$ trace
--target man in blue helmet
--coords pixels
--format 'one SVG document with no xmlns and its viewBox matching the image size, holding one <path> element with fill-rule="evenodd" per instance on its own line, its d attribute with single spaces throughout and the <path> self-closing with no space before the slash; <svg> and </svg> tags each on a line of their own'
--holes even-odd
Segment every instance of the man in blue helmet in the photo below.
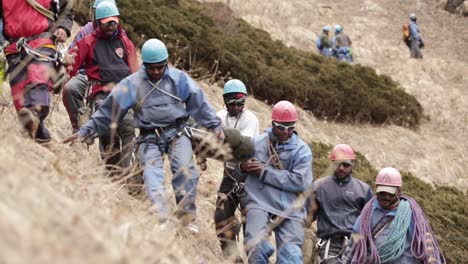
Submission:
<svg viewBox="0 0 468 264">
<path fill-rule="evenodd" d="M 346 61 L 350 63 L 352 63 L 353 59 L 352 58 L 352 53 L 351 46 L 352 42 L 350 38 L 347 34 L 343 32 L 343 28 L 342 25 L 336 25 L 335 28 L 335 35 L 332 42 L 333 44 L 334 53 L 337 57 L 339 61 Z"/>
<path fill-rule="evenodd" d="M 232 173 L 238 163 L 232 162 L 226 162 L 224 165 L 224 174 L 218 192 L 215 214 L 215 224 L 218 236 L 224 256 L 229 257 L 235 257 L 234 262 L 242 262 L 236 244 L 236 240 L 240 227 L 239 221 L 235 218 L 235 213 L 238 206 L 242 206 L 239 201 L 244 194 L 243 179 L 236 179 Z M 220 118 L 225 128 L 234 128 L 239 130 L 242 135 L 252 138 L 259 135 L 259 121 L 255 114 L 250 111 L 245 109 L 247 90 L 245 85 L 241 80 L 233 79 L 225 83 L 223 91 L 223 97 L 226 109 L 220 110 L 217 114 Z"/>
<path fill-rule="evenodd" d="M 331 55 L 331 42 L 329 36 L 330 26 L 328 25 L 326 25 L 323 27 L 322 34 L 320 34 L 316 41 L 316 46 L 318 50 L 320 53 L 321 54 L 327 58 L 329 58 Z"/>
<path fill-rule="evenodd" d="M 140 165 L 144 170 L 143 174 L 147 193 L 150 199 L 156 206 L 158 217 L 161 222 L 166 222 L 171 214 L 164 185 L 163 157 L 167 153 L 171 166 L 171 170 L 173 174 L 172 185 L 175 191 L 175 198 L 178 208 L 176 214 L 191 231 L 198 232 L 198 228 L 195 223 L 196 209 L 195 204 L 199 174 L 194 164 L 191 141 L 183 132 L 187 119 L 191 116 L 202 126 L 214 131 L 220 138 L 224 137 L 220 121 L 205 95 L 195 82 L 184 72 L 168 66 L 168 52 L 164 43 L 158 39 L 151 39 L 145 42 L 141 50 L 143 65 L 139 71 L 122 80 L 113 90 L 97 111 L 93 114 L 88 122 L 76 133 L 64 140 L 64 143 L 78 141 L 82 141 L 88 137 L 103 135 L 109 132 L 110 125 L 114 117 L 120 120 L 132 108 L 136 125 L 140 130 L 138 153 Z"/>
<path fill-rule="evenodd" d="M 74 76 L 83 65 L 91 86 L 89 96 L 93 109 L 97 110 L 114 86 L 123 79 L 134 72 L 138 71 L 138 61 L 135 46 L 125 33 L 118 20 L 119 12 L 114 3 L 106 1 L 99 4 L 96 9 L 95 16 L 97 21 L 98 27 L 93 33 L 85 37 L 79 41 L 70 53 L 73 57 L 73 61 L 69 66 L 69 75 Z M 133 140 L 135 137 L 132 114 L 128 114 L 121 123 L 108 133 L 100 136 L 99 140 L 102 158 L 105 160 L 107 166 L 114 175 L 127 171 L 131 166 L 131 162 L 133 151 Z"/>
<path fill-rule="evenodd" d="M 84 115 L 81 112 L 84 106 L 84 98 L 86 94 L 86 91 L 89 85 L 87 76 L 83 65 L 76 75 L 71 77 L 71 79 L 64 85 L 62 95 L 62 99 L 65 107 L 68 113 L 73 132 L 77 132 L 79 128 L 80 122 L 80 115 Z M 99 27 L 98 22 L 95 18 L 95 10 L 98 5 L 102 2 L 110 2 L 115 4 L 115 0 L 95 0 L 92 6 L 92 11 L 93 21 L 90 21 L 83 26 L 75 36 L 68 49 L 70 52 L 75 47 L 78 41 L 91 34 Z"/>
<path fill-rule="evenodd" d="M 423 57 L 421 50 L 424 46 L 424 45 L 421 34 L 420 33 L 419 27 L 417 23 L 417 19 L 416 15 L 414 13 L 410 14 L 410 21 L 409 25 L 410 37 L 409 36 L 410 42 L 410 54 L 411 58 L 422 59 Z"/>
</svg>

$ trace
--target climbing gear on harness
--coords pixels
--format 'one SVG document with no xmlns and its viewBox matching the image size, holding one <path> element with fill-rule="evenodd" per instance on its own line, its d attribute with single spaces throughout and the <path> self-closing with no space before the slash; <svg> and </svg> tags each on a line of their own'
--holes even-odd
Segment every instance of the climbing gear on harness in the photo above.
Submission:
<svg viewBox="0 0 468 264">
<path fill-rule="evenodd" d="M 318 261 L 317 261 L 319 264 L 335 258 L 340 258 L 346 250 L 348 244 L 349 238 L 348 236 L 342 236 L 338 238 L 330 237 L 326 239 L 319 238 L 316 245 L 316 248 L 318 252 L 317 257 Z M 329 253 L 331 241 L 335 239 L 343 239 L 342 248 L 338 254 L 336 255 L 330 255 Z M 320 249 L 325 246 L 325 251 L 323 257 L 320 256 Z"/>
</svg>

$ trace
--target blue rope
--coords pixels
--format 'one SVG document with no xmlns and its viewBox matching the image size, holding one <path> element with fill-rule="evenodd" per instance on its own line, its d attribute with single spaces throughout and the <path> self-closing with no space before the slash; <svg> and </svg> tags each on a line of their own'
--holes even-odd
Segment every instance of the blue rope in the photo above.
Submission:
<svg viewBox="0 0 468 264">
<path fill-rule="evenodd" d="M 396 216 L 390 225 L 390 233 L 388 238 L 386 242 L 377 247 L 380 257 L 382 263 L 388 263 L 393 261 L 398 260 L 403 253 L 405 248 L 406 238 L 406 234 L 409 228 L 412 216 L 412 212 L 410 204 L 405 200 L 401 200 L 397 210 Z"/>
</svg>

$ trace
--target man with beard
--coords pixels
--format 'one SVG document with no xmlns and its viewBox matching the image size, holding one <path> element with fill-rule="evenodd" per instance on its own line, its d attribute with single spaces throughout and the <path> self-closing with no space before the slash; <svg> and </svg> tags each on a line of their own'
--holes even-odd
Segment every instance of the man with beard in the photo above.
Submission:
<svg viewBox="0 0 468 264">
<path fill-rule="evenodd" d="M 343 259 L 343 263 L 363 264 L 368 263 L 431 263 L 435 264 L 446 263 L 445 259 L 430 225 L 421 208 L 415 200 L 408 196 L 402 194 L 401 189 L 403 183 L 401 175 L 395 168 L 388 167 L 381 169 L 376 177 L 376 196 L 363 209 L 354 226 L 352 239 Z"/>
<path fill-rule="evenodd" d="M 301 200 L 301 194 L 309 189 L 313 181 L 312 168 L 312 152 L 308 145 L 303 142 L 295 130 L 298 114 L 294 105 L 287 101 L 280 101 L 272 108 L 272 127 L 267 129 L 265 133 L 253 138 L 254 148 L 254 157 L 241 163 L 236 167 L 235 174 L 240 173 L 246 177 L 245 184 L 246 195 L 245 200 L 246 215 L 245 238 L 245 247 L 249 263 L 269 263 L 269 258 L 275 251 L 268 239 L 271 232 L 275 233 L 277 253 L 276 263 L 303 263 L 301 248 L 303 242 L 305 213 L 304 204 Z"/>
<path fill-rule="evenodd" d="M 243 179 L 236 179 L 232 173 L 238 163 L 232 162 L 225 162 L 224 168 L 223 178 L 219 188 L 215 214 L 215 224 L 218 238 L 219 238 L 222 250 L 225 257 L 234 257 L 234 263 L 242 263 L 242 259 L 239 256 L 236 243 L 236 238 L 239 232 L 240 226 L 239 222 L 234 215 L 239 205 L 242 211 L 241 199 L 244 195 L 244 184 Z M 255 114 L 250 111 L 245 109 L 247 90 L 245 85 L 241 80 L 234 79 L 228 81 L 224 86 L 223 93 L 223 97 L 226 108 L 217 112 L 218 117 L 220 118 L 225 128 L 234 128 L 239 130 L 242 135 L 252 138 L 259 135 L 259 121 Z"/>
<path fill-rule="evenodd" d="M 83 66 L 91 86 L 89 97 L 93 108 L 95 112 L 101 105 L 115 85 L 131 74 L 138 71 L 139 66 L 135 47 L 132 41 L 127 36 L 119 22 L 119 11 L 117 7 L 113 2 L 102 2 L 96 7 L 95 16 L 97 27 L 95 31 L 78 41 L 73 49 L 69 52 L 73 57 L 73 61 L 68 67 L 70 76 L 74 76 Z M 107 168 L 117 175 L 130 169 L 133 149 L 133 140 L 135 136 L 132 114 L 128 113 L 115 129 L 110 129 L 109 133 L 101 135 L 99 140 L 102 159 L 106 162 Z M 65 106 L 73 104 L 65 99 Z M 74 126 L 74 132 L 77 132 L 78 127 Z M 112 121 L 116 123 L 116 119 Z"/>
<path fill-rule="evenodd" d="M 339 144 L 334 147 L 331 153 L 331 157 L 332 165 L 334 170 L 333 175 L 317 180 L 313 185 L 313 196 L 306 225 L 309 227 L 314 220 L 317 220 L 317 234 L 318 240 L 316 246 L 316 263 L 326 263 L 328 264 L 341 263 L 341 259 L 353 229 L 354 223 L 367 202 L 374 196 L 369 185 L 357 179 L 352 176 L 352 169 L 355 162 L 356 156 L 352 148 L 346 144 Z"/>
</svg>

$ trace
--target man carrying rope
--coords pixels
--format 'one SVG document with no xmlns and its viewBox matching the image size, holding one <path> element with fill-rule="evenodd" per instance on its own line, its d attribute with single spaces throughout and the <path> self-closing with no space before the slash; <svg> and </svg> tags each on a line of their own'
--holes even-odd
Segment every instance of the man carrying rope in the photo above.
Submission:
<svg viewBox="0 0 468 264">
<path fill-rule="evenodd" d="M 429 223 L 422 210 L 415 200 L 401 192 L 402 182 L 402 178 L 398 170 L 390 167 L 381 169 L 376 178 L 376 189 L 377 197 L 375 197 L 365 206 L 356 222 L 354 226 L 354 234 L 344 258 L 344 263 L 348 263 L 365 264 L 370 263 L 374 264 L 387 263 L 446 263 L 445 259 L 441 251 L 438 243 L 433 233 Z"/>
<path fill-rule="evenodd" d="M 274 252 L 274 248 L 268 240 L 269 235 L 273 230 L 275 234 L 277 253 L 277 263 L 303 263 L 301 250 L 304 234 L 305 207 L 301 194 L 309 189 L 313 181 L 312 168 L 312 151 L 299 137 L 295 130 L 295 126 L 298 119 L 298 114 L 294 105 L 287 101 L 280 101 L 272 108 L 272 128 L 267 129 L 266 133 L 253 138 L 254 148 L 254 157 L 241 163 L 236 168 L 235 173 L 241 173 L 246 175 L 245 186 L 246 194 L 245 203 L 246 211 L 245 246 L 248 257 L 249 263 L 269 263 L 269 258 Z"/>
<path fill-rule="evenodd" d="M 225 162 L 224 168 L 223 178 L 218 191 L 218 195 L 215 213 L 215 224 L 218 238 L 219 238 L 222 250 L 225 257 L 233 257 L 235 263 L 241 263 L 242 259 L 240 258 L 236 243 L 236 238 L 239 232 L 240 225 L 235 216 L 236 211 L 238 206 L 242 206 L 240 203 L 241 198 L 244 194 L 244 183 L 243 179 L 236 179 L 232 173 L 238 163 L 232 162 Z M 224 85 L 223 94 L 223 98 L 227 109 L 220 110 L 217 114 L 220 118 L 225 128 L 234 128 L 239 130 L 242 135 L 252 138 L 259 135 L 259 122 L 255 114 L 244 108 L 246 100 L 247 90 L 245 85 L 241 80 L 234 79 L 229 81 Z"/>
<path fill-rule="evenodd" d="M 347 245 L 355 222 L 365 204 L 374 196 L 369 185 L 352 176 L 352 170 L 355 162 L 356 156 L 352 148 L 346 144 L 338 144 L 333 149 L 330 157 L 333 168 L 333 175 L 319 179 L 313 183 L 313 193 L 306 223 L 308 228 L 314 220 L 317 220 L 317 234 L 318 240 L 316 246 L 315 263 L 330 264 L 341 263 L 341 259 Z"/>
<path fill-rule="evenodd" d="M 48 116 L 50 109 L 50 92 L 56 84 L 53 80 L 57 77 L 56 65 L 58 66 L 59 58 L 56 45 L 57 42 L 62 43 L 69 37 L 74 15 L 73 1 L 67 0 L 0 0 L 0 12 L 4 25 L 4 35 L 9 44 L 4 49 L 8 65 L 8 71 L 12 97 L 21 123 L 30 137 L 41 143 L 51 141 L 51 136 L 43 121 Z"/>
</svg>

